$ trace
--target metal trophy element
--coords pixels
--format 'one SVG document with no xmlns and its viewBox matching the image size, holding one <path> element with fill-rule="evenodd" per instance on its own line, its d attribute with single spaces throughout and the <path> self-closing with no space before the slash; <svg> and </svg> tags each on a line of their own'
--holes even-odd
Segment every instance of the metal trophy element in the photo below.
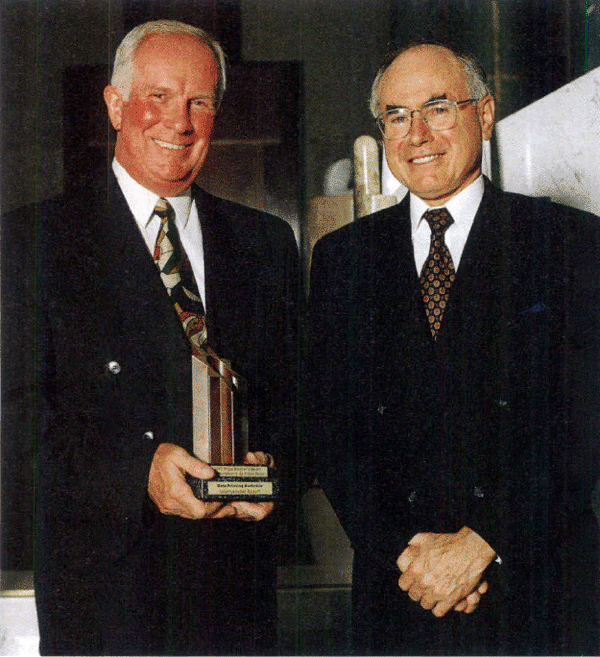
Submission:
<svg viewBox="0 0 600 657">
<path fill-rule="evenodd" d="M 244 500 L 257 502 L 274 500 L 277 495 L 277 484 L 272 469 L 265 465 L 248 465 L 239 463 L 248 449 L 248 421 L 245 395 L 246 387 L 245 380 L 233 371 L 228 361 L 220 358 L 208 347 L 198 348 L 194 347 L 192 357 L 193 427 L 193 450 L 196 457 L 210 464 L 218 474 L 210 480 L 187 476 L 187 480 L 196 497 L 204 501 L 223 501 Z"/>
</svg>

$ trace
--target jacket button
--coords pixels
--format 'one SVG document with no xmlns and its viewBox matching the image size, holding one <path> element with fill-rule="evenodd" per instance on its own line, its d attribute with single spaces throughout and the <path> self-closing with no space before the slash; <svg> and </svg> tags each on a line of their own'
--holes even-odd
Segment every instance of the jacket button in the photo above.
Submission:
<svg viewBox="0 0 600 657">
<path fill-rule="evenodd" d="M 107 365 L 108 369 L 111 373 L 115 375 L 119 374 L 121 370 L 121 366 L 118 362 L 113 360 L 114 361 L 110 361 Z"/>
<path fill-rule="evenodd" d="M 417 494 L 416 491 L 413 490 L 408 497 L 408 500 L 411 504 L 415 502 L 417 498 Z"/>
<path fill-rule="evenodd" d="M 154 440 L 154 433 L 151 431 L 146 431 L 143 435 L 144 438 L 148 440 Z"/>
<path fill-rule="evenodd" d="M 483 498 L 484 496 L 483 490 L 479 487 L 476 486 L 473 491 L 474 496 L 479 498 Z"/>
</svg>

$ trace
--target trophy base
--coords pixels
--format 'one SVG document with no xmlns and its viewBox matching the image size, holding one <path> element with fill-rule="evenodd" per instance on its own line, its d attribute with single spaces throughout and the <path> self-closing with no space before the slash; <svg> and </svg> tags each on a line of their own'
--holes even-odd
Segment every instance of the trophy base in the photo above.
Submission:
<svg viewBox="0 0 600 657">
<path fill-rule="evenodd" d="M 187 475 L 186 479 L 195 496 L 202 501 L 226 502 L 235 500 L 256 502 L 276 500 L 278 492 L 277 482 L 273 475 L 273 471 L 266 466 L 256 465 L 210 465 L 217 473 L 216 477 L 210 480 L 198 478 Z"/>
</svg>

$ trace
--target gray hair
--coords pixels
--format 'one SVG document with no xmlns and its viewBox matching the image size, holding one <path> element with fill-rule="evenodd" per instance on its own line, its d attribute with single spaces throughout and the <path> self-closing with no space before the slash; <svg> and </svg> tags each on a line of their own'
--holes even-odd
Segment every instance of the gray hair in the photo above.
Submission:
<svg viewBox="0 0 600 657">
<path fill-rule="evenodd" d="M 134 59 L 137 49 L 145 38 L 152 34 L 160 33 L 181 34 L 189 34 L 210 48 L 217 64 L 218 76 L 215 92 L 215 108 L 218 109 L 225 91 L 226 83 L 226 72 L 225 55 L 219 43 L 209 34 L 200 28 L 177 21 L 171 20 L 157 20 L 144 23 L 135 27 L 124 37 L 116 51 L 112 76 L 111 84 L 119 89 L 124 100 L 128 99 L 132 84 Z"/>
<path fill-rule="evenodd" d="M 487 76 L 484 68 L 475 57 L 469 54 L 459 53 L 446 46 L 442 46 L 451 52 L 463 67 L 465 74 L 465 80 L 469 96 L 478 100 L 487 95 L 493 95 L 487 81 Z M 433 45 L 440 46 L 441 44 L 430 42 L 413 44 L 389 54 L 378 71 L 372 86 L 369 101 L 369 108 L 374 118 L 378 117 L 380 113 L 379 104 L 379 95 L 381 82 L 385 73 L 398 56 L 411 49 L 423 45 Z"/>
</svg>

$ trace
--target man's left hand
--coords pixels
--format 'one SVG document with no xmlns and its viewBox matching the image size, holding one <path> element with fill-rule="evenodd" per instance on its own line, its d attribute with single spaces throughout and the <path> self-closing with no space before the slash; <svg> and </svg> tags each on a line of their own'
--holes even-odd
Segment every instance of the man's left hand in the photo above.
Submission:
<svg viewBox="0 0 600 657">
<path fill-rule="evenodd" d="M 273 511 L 274 505 L 272 502 L 259 502 L 237 501 L 233 501 L 226 506 L 233 508 L 235 512 L 234 516 L 241 520 L 252 521 L 259 521 L 263 519 Z M 244 458 L 244 463 L 252 465 L 266 465 L 270 467 L 274 467 L 274 460 L 271 455 L 263 452 L 248 452 Z"/>
<path fill-rule="evenodd" d="M 407 591 L 412 600 L 420 603 L 423 608 L 430 609 L 435 616 L 441 617 L 474 592 L 481 583 L 483 573 L 496 554 L 486 541 L 468 527 L 463 527 L 459 532 L 446 534 L 432 533 L 418 533 L 410 540 L 408 546 L 398 558 L 397 563 L 402 575 L 399 579 L 399 585 L 402 590 Z"/>
</svg>

